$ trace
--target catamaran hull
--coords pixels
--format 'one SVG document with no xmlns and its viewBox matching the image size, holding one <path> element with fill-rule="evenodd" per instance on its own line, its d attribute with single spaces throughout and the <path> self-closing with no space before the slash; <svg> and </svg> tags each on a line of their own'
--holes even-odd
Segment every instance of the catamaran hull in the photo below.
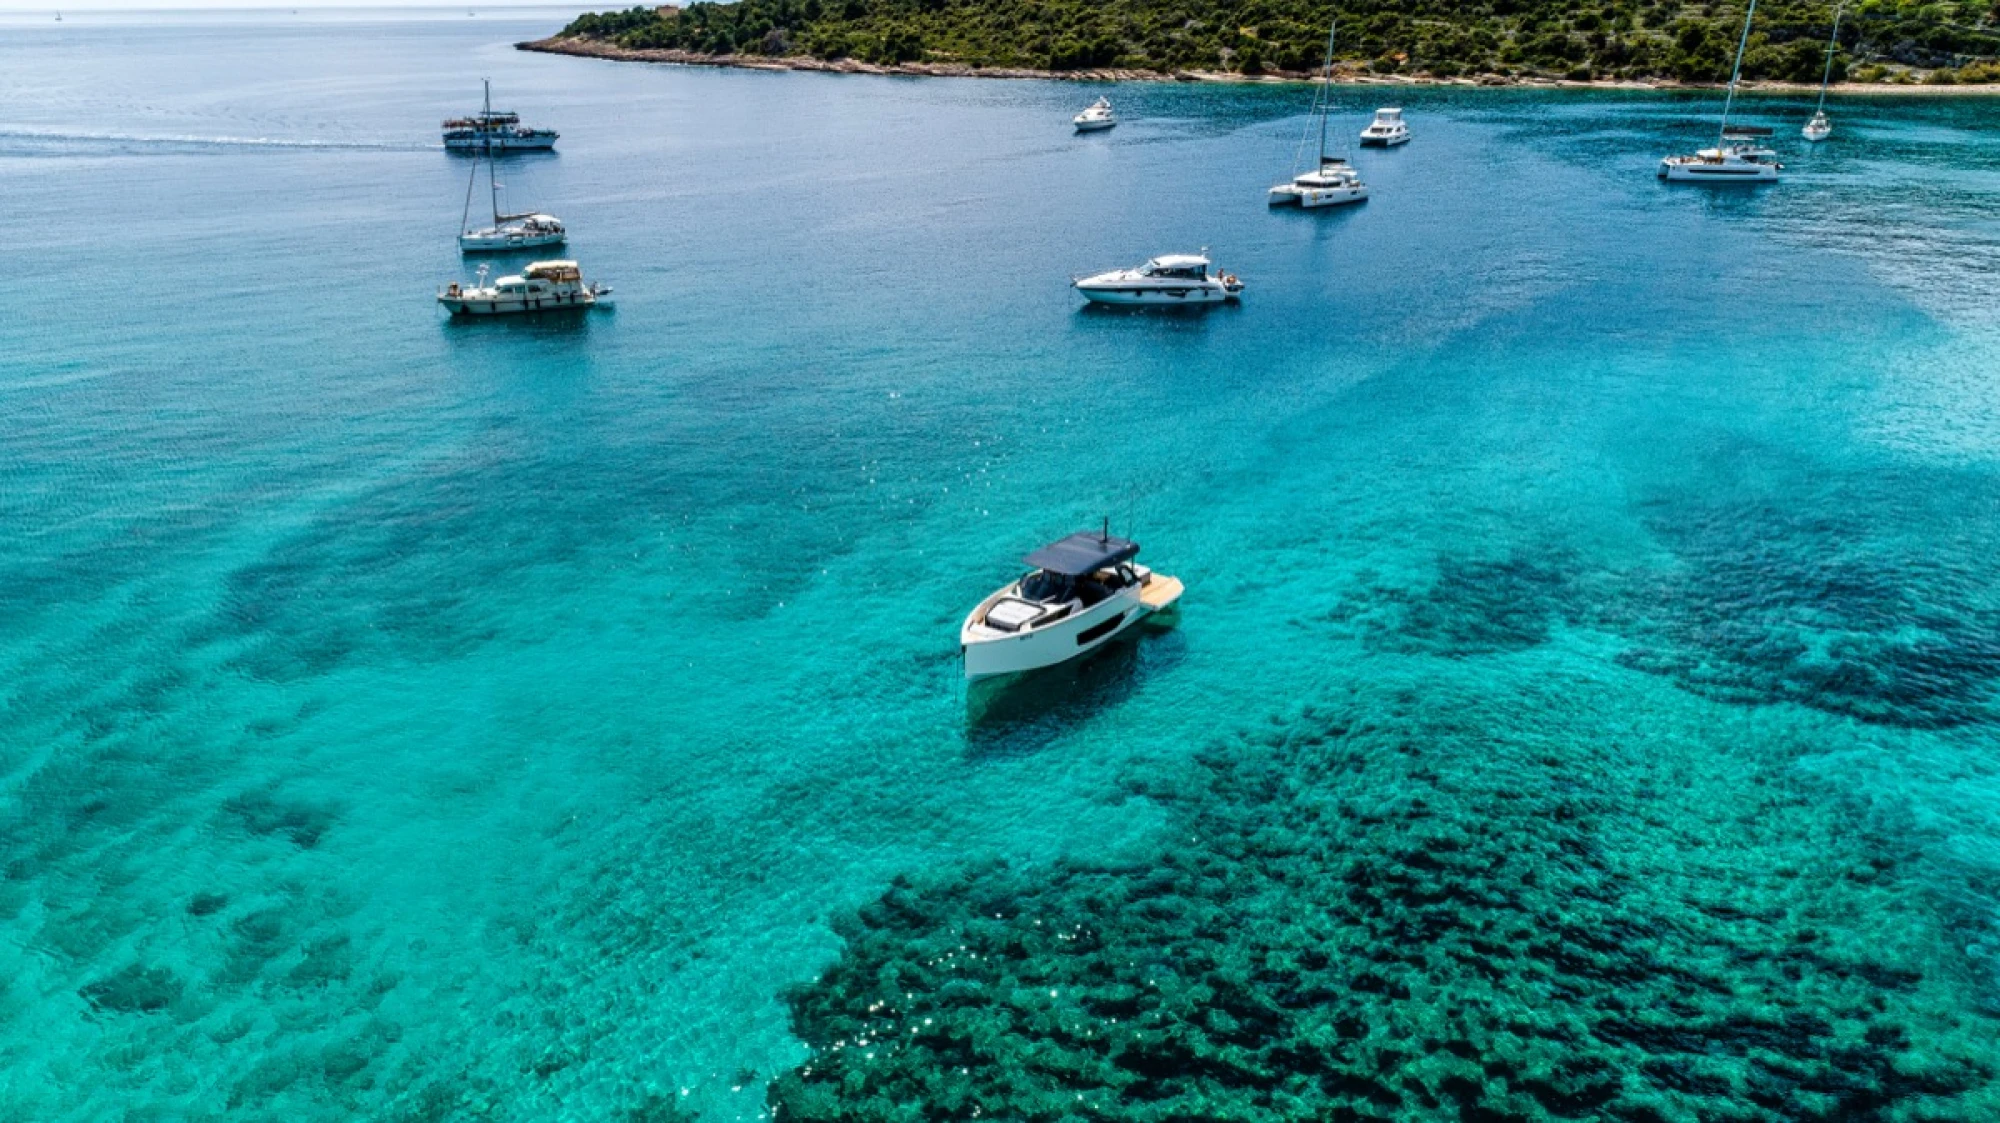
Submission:
<svg viewBox="0 0 2000 1123">
<path fill-rule="evenodd" d="M 1659 171 L 1659 178 L 1671 182 L 1692 182 L 1714 184 L 1744 184 L 1748 185 L 1776 183 L 1779 179 L 1779 169 L 1774 166 L 1722 166 L 1702 164 L 1679 164 L 1663 163 Z"/>
<path fill-rule="evenodd" d="M 1372 136 L 1364 134 L 1360 137 L 1359 144 L 1364 147 L 1380 147 L 1385 148 L 1397 146 L 1408 142 L 1411 138 L 1410 133 L 1390 136 Z"/>
</svg>

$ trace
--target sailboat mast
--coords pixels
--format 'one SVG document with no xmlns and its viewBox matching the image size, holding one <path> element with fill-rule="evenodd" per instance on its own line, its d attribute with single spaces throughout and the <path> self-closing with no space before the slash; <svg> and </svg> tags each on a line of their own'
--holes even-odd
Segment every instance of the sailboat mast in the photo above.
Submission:
<svg viewBox="0 0 2000 1123">
<path fill-rule="evenodd" d="M 491 118 L 490 79 L 483 79 L 484 92 L 484 143 L 494 224 L 498 225 L 500 221 L 500 211 L 497 178 L 497 168 L 494 157 L 491 134 Z"/>
<path fill-rule="evenodd" d="M 1750 0 L 1746 13 L 1746 19 L 1739 42 L 1739 48 L 1735 58 L 1719 130 L 1718 149 L 1722 147 L 1726 134 L 1728 117 L 1733 104 L 1733 98 L 1737 88 L 1743 56 L 1745 52 L 1754 14 L 1756 0 Z"/>
<path fill-rule="evenodd" d="M 1837 48 L 1839 27 L 1845 4 L 1837 6 L 1832 32 L 1826 54 L 1821 90 L 1816 112 L 1823 112 L 1830 78 L 1831 64 Z"/>
<path fill-rule="evenodd" d="M 1326 161 L 1326 143 L 1331 95 L 1331 68 L 1337 22 L 1337 15 L 1330 23 L 1329 36 L 1323 68 L 1322 97 L 1320 124 L 1319 159 L 1315 169 L 1324 168 Z"/>
</svg>

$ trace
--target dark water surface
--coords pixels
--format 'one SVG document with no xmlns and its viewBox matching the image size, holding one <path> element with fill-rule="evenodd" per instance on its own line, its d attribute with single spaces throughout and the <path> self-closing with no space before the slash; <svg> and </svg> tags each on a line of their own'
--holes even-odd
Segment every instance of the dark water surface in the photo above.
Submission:
<svg viewBox="0 0 2000 1123">
<path fill-rule="evenodd" d="M 1752 99 L 1751 118 L 1778 126 L 1787 182 L 1754 195 L 1670 189 L 1651 167 L 1710 128 L 1702 96 L 1403 91 L 1416 141 L 1356 158 L 1377 196 L 1344 214 L 1266 213 L 1261 192 L 1288 172 L 1305 92 L 1154 84 L 1111 90 L 1126 124 L 1076 139 L 1066 119 L 1100 91 L 1068 84 L 779 75 L 621 65 L 513 52 L 563 16 L 266 15 L 11 17 L 0 28 L 0 168 L 15 296 L 0 347 L 0 1115 L 37 1120 L 657 1119 L 786 1117 L 1579 1119 L 2000 1118 L 2000 499 L 2000 102 L 1916 99 L 1837 104 L 1835 140 L 1806 152 L 1800 101 Z M 1189 588 L 1178 622 L 1013 689 L 965 691 L 952 629 L 1027 548 L 1107 515 Z M 469 165 L 436 149 L 438 118 L 473 107 L 487 75 L 504 103 L 563 132 L 559 154 L 508 161 L 509 198 L 563 215 L 588 275 L 617 286 L 618 308 L 569 321 L 450 324 L 436 310 Z M 1083 313 L 1066 276 L 1204 246 L 1250 285 L 1244 305 L 1196 317 Z M 1347 135 L 1385 93 L 1343 94 Z"/>
</svg>

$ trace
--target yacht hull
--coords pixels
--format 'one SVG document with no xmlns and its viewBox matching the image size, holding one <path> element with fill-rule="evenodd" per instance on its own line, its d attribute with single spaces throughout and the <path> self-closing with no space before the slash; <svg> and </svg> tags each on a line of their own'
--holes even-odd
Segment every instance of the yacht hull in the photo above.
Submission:
<svg viewBox="0 0 2000 1123">
<path fill-rule="evenodd" d="M 460 235 L 459 242 L 461 251 L 468 254 L 477 253 L 503 252 L 561 245 L 565 242 L 565 234 L 537 234 L 516 236 L 486 237 L 475 235 Z"/>
<path fill-rule="evenodd" d="M 1074 122 L 1075 132 L 1083 133 L 1107 130 L 1113 128 L 1118 123 L 1114 120 L 1078 120 Z"/>
<path fill-rule="evenodd" d="M 587 309 L 600 303 L 599 294 L 588 291 L 560 293 L 542 297 L 508 299 L 479 296 L 459 296 L 439 295 L 438 302 L 455 316 L 488 316 Z"/>
<path fill-rule="evenodd" d="M 1221 303 L 1238 299 L 1237 295 L 1219 284 L 1189 287 L 1157 288 L 1111 287 L 1102 288 L 1077 286 L 1084 297 L 1094 303 L 1125 306 L 1134 305 L 1183 306 Z"/>
<path fill-rule="evenodd" d="M 976 680 L 1050 667 L 1097 650 L 1145 618 L 1172 605 L 1179 598 L 1180 582 L 1154 574 L 1145 585 L 1128 587 L 1085 611 L 1033 630 L 1014 633 L 996 633 L 979 623 L 996 602 L 1011 592 L 1014 586 L 998 591 L 981 603 L 967 618 L 961 628 L 961 651 L 965 679 Z"/>
<path fill-rule="evenodd" d="M 484 154 L 489 148 L 496 153 L 552 150 L 557 139 L 555 135 L 545 136 L 473 138 L 447 138 L 442 142 L 447 151 Z"/>
<path fill-rule="evenodd" d="M 1408 142 L 1411 138 L 1408 133 L 1390 136 L 1372 136 L 1364 134 L 1360 137 L 1359 144 L 1364 147 L 1380 147 L 1385 148 L 1398 146 Z"/>
</svg>

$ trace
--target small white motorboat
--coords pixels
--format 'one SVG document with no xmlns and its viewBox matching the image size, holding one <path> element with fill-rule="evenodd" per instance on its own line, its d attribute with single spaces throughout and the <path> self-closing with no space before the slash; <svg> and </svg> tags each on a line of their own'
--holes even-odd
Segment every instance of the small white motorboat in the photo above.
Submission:
<svg viewBox="0 0 2000 1123">
<path fill-rule="evenodd" d="M 1161 255 L 1136 268 L 1115 270 L 1073 280 L 1071 285 L 1091 302 L 1120 305 L 1196 305 L 1238 300 L 1244 284 L 1232 274 L 1210 272 L 1211 261 L 1204 255 Z"/>
<path fill-rule="evenodd" d="M 1363 146 L 1392 147 L 1408 142 L 1411 136 L 1401 108 L 1379 108 L 1368 126 L 1360 133 L 1360 142 Z"/>
<path fill-rule="evenodd" d="M 1777 182 L 1781 168 L 1772 150 L 1757 141 L 1773 134 L 1770 128 L 1730 127 L 1728 121 L 1754 16 L 1756 0 L 1750 0 L 1723 108 L 1717 145 L 1690 155 L 1669 156 L 1661 160 L 1658 177 L 1671 182 L 1693 182 L 1715 184 L 1756 184 Z"/>
<path fill-rule="evenodd" d="M 520 275 L 508 275 L 488 284 L 488 266 L 481 266 L 476 280 L 469 284 L 452 283 L 438 290 L 437 301 L 455 315 L 496 315 L 589 308 L 609 303 L 610 287 L 584 282 L 577 262 L 564 260 L 531 263 Z"/>
<path fill-rule="evenodd" d="M 501 252 L 562 245 L 566 238 L 565 228 L 559 219 L 542 213 L 511 215 L 496 215 L 495 225 L 463 232 L 458 239 L 461 250 L 466 253 Z"/>
<path fill-rule="evenodd" d="M 1157 574 L 1133 561 L 1140 549 L 1137 543 L 1110 536 L 1107 530 L 1074 533 L 1023 558 L 1034 571 L 985 598 L 962 623 L 960 639 L 965 678 L 976 679 L 1046 667 L 1094 651 L 1141 620 L 1176 604 L 1184 588 L 1178 579 Z"/>
<path fill-rule="evenodd" d="M 1073 124 L 1077 132 L 1085 132 L 1105 130 L 1113 127 L 1118 123 L 1108 98 L 1100 97 L 1096 102 L 1073 118 Z"/>
</svg>

